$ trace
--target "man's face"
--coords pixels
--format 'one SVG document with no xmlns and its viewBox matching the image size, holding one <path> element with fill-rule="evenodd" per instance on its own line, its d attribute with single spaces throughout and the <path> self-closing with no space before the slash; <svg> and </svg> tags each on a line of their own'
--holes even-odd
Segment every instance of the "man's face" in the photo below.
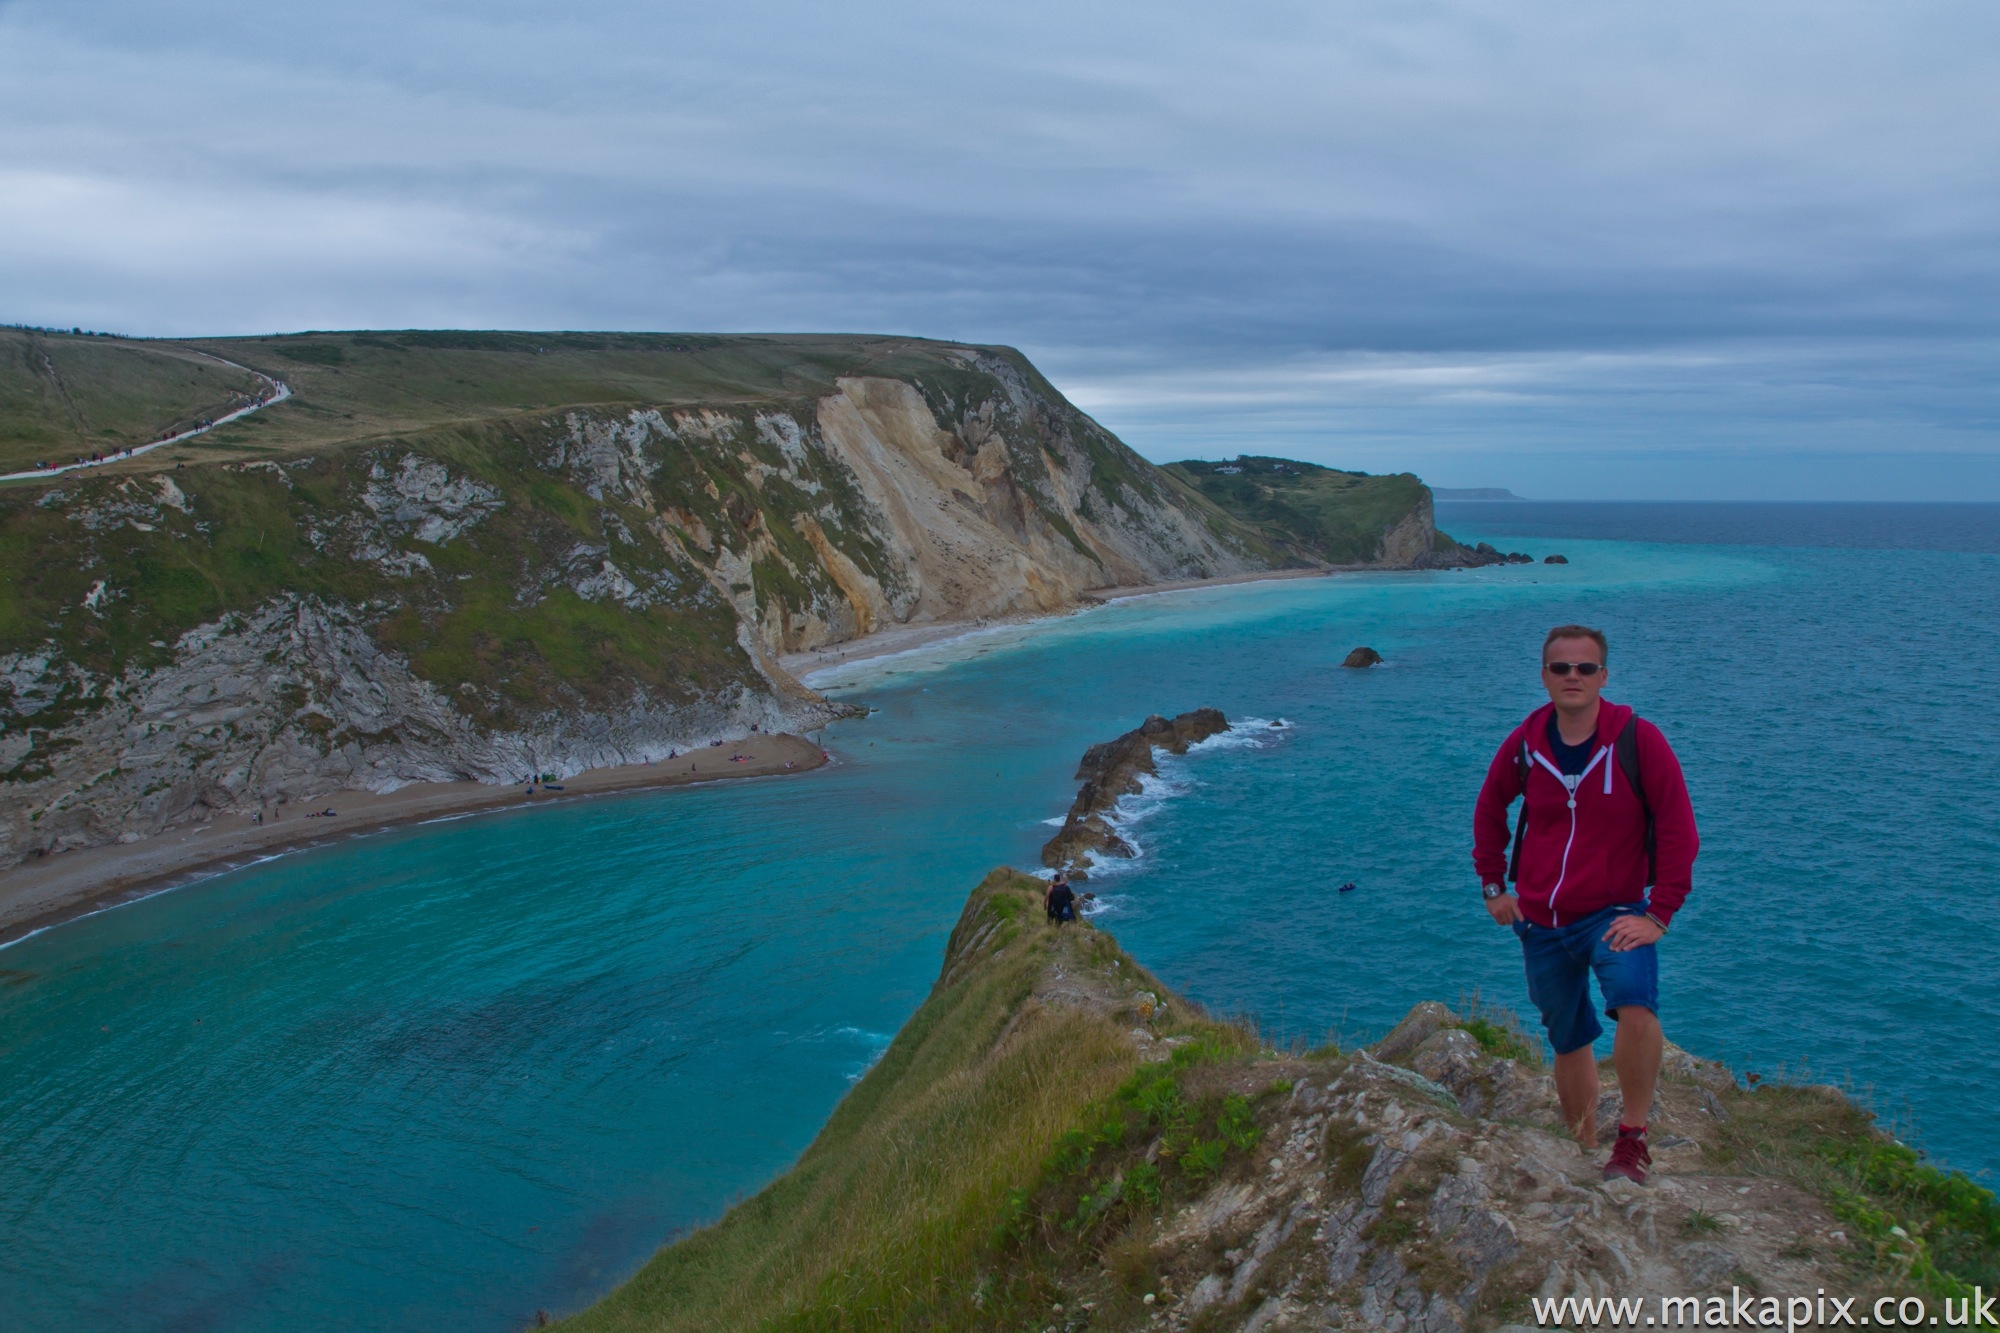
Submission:
<svg viewBox="0 0 2000 1333">
<path fill-rule="evenodd" d="M 1594 640 L 1587 638 L 1565 638 L 1552 641 L 1545 650 L 1542 679 L 1552 701 L 1565 710 L 1587 708 L 1598 699 L 1606 676 L 1603 654 Z M 1598 669 L 1587 677 L 1574 669 L 1574 663 L 1594 663 Z M 1561 676 L 1551 670 L 1549 663 L 1571 663 L 1573 668 Z"/>
</svg>

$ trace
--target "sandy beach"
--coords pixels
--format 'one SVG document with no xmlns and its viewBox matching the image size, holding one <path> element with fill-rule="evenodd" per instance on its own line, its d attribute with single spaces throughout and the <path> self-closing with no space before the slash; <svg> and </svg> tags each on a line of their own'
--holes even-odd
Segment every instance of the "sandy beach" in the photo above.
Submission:
<svg viewBox="0 0 2000 1333">
<path fill-rule="evenodd" d="M 1201 580 L 1110 587 L 1091 590 L 1078 605 L 1068 611 L 1043 614 L 1028 614 L 969 621 L 950 621 L 888 626 L 860 639 L 832 645 L 822 649 L 784 655 L 779 664 L 800 681 L 815 671 L 907 652 L 983 629 L 1009 625 L 1025 625 L 1070 615 L 1108 602 L 1206 588 L 1289 579 L 1326 577 L 1341 570 L 1325 568 L 1260 571 Z"/>
<path fill-rule="evenodd" d="M 808 771 L 827 762 L 819 747 L 798 736 L 757 734 L 716 748 L 704 748 L 669 762 L 597 769 L 563 781 L 561 791 L 465 782 L 413 784 L 390 794 L 340 791 L 287 810 L 282 818 L 257 825 L 249 815 L 226 815 L 129 844 L 114 844 L 63 853 L 0 872 L 0 945 L 63 921 L 278 854 L 407 823 L 499 808 L 577 800 L 619 792 Z M 333 810 L 332 816 L 311 816 L 310 810 Z"/>
<path fill-rule="evenodd" d="M 0 871 L 0 946 L 47 926 L 278 854 L 409 823 L 517 805 L 581 799 L 615 792 L 811 770 L 825 763 L 821 749 L 807 740 L 791 735 L 754 735 L 719 749 L 705 749 L 672 762 L 598 769 L 565 780 L 561 792 L 467 782 L 415 784 L 385 795 L 345 790 L 315 801 L 310 808 L 335 811 L 331 817 L 311 817 L 304 806 L 260 826 L 247 815 L 224 815 L 140 841 L 68 852 Z M 826 668 L 907 652 L 986 628 L 1051 620 L 1049 614 L 890 626 L 859 640 L 781 658 L 783 668 L 799 679 Z M 1211 579 L 1096 589 L 1075 610 L 1113 601 L 1236 584 L 1328 575 L 1324 568 L 1256 572 Z"/>
</svg>

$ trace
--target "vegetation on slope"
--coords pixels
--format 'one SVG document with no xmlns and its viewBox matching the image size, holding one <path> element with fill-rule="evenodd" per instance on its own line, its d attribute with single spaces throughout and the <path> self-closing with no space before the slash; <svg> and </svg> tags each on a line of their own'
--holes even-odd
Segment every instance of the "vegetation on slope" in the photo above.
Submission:
<svg viewBox="0 0 2000 1333">
<path fill-rule="evenodd" d="M 1039 880 L 999 869 L 976 889 L 949 944 L 939 985 L 793 1170 L 709 1228 L 661 1251 L 634 1279 L 562 1326 L 580 1330 L 1141 1329 L 1169 1310 L 1190 1330 L 1284 1326 L 1282 1312 L 1342 1308 L 1382 1282 L 1464 1300 L 1468 1328 L 1522 1321 L 1552 1259 L 1617 1276 L 1597 1229 L 1550 1224 L 1588 1208 L 1596 1167 L 1587 1158 L 1533 1190 L 1561 1136 L 1552 1099 L 1531 1125 L 1505 1109 L 1464 1112 L 1449 1091 L 1410 1070 L 1450 1043 L 1384 1040 L 1383 1063 L 1357 1053 L 1260 1050 L 1243 1029 L 1205 1020 L 1165 993 L 1103 933 L 1042 922 Z M 1835 1090 L 1807 1087 L 1738 1088 L 1717 1066 L 1670 1074 L 1661 1091 L 1675 1122 L 1699 1134 L 1699 1169 L 1682 1165 L 1678 1188 L 1602 1210 L 1684 1273 L 1710 1266 L 1688 1292 L 1758 1279 L 1728 1265 L 1745 1247 L 1743 1185 L 1760 1181 L 1757 1208 L 1779 1208 L 1753 1243 L 1765 1262 L 1849 1294 L 1920 1291 L 1955 1297 L 1994 1280 L 2000 1246 L 1993 1195 L 1963 1177 L 1926 1168 Z M 1480 1013 L 1442 1018 L 1490 1073 L 1462 1064 L 1458 1087 L 1541 1084 L 1539 1055 L 1511 1023 Z M 1473 1288 L 1467 1248 L 1438 1223 L 1438 1205 L 1469 1179 L 1484 1180 L 1519 1225 L 1518 1251 L 1501 1245 Z M 1329 1284 L 1329 1256 L 1349 1232 L 1400 1263 L 1370 1262 Z M 1386 1092 L 1406 1102 L 1367 1137 L 1352 1118 Z M 1799 1232 L 1781 1213 L 1787 1196 L 1819 1221 Z M 1413 1152 L 1425 1119 L 1459 1126 Z M 1464 1151 L 1495 1157 L 1467 1177 Z M 1852 1228 L 1847 1241 L 1824 1239 L 1835 1218 Z"/>
<path fill-rule="evenodd" d="M 183 347 L 122 339 L 0 328 L 0 472 L 25 470 L 40 462 L 59 464 L 148 442 L 239 407 L 259 386 L 253 376 Z"/>
<path fill-rule="evenodd" d="M 1430 496 L 1422 481 L 1413 474 L 1376 475 L 1333 469 L 1302 461 L 1260 456 L 1243 456 L 1231 461 L 1188 460 L 1167 465 L 1167 470 L 1207 500 L 1299 558 L 1339 565 L 1365 564 L 1382 559 L 1385 534 L 1421 509 L 1428 516 Z M 1439 534 L 1439 549 L 1454 550 L 1457 544 Z"/>
<path fill-rule="evenodd" d="M 1081 927 L 1058 932 L 1042 922 L 1039 881 L 1003 868 L 976 889 L 949 943 L 942 980 L 881 1059 L 839 1106 L 824 1130 L 791 1171 L 715 1225 L 661 1252 L 631 1281 L 563 1327 L 581 1330 L 660 1330 L 1008 1327 L 1046 1305 L 1055 1275 L 1017 1261 L 1035 1245 L 1044 1181 L 1075 1178 L 1051 1157 L 1080 1162 L 1109 1134 L 1112 1116 L 1178 1115 L 1204 1162 L 1216 1130 L 1211 1117 L 1176 1099 L 1177 1077 L 1197 1062 L 1246 1045 L 1242 1034 L 1180 1009 L 1159 1025 L 1161 1038 L 1188 1037 L 1173 1064 L 1134 1082 L 1141 1063 L 1129 1036 L 1141 993 L 1161 988 L 1105 936 Z M 1097 994 L 1051 995 L 1045 983 L 1052 970 L 1102 972 L 1115 960 L 1125 987 Z"/>
<path fill-rule="evenodd" d="M 175 640 L 191 629 L 285 596 L 367 608 L 378 616 L 377 640 L 405 654 L 418 675 L 453 689 L 458 705 L 485 725 L 508 725 L 562 701 L 595 707 L 626 698 L 636 682 L 669 700 L 755 674 L 735 639 L 735 613 L 700 573 L 643 532 L 647 514 L 617 497 L 594 501 L 572 478 L 549 474 L 535 455 L 540 442 L 503 426 L 433 435 L 410 445 L 331 453 L 272 466 L 210 467 L 157 479 L 65 478 L 53 491 L 7 493 L 0 506 L 0 655 L 54 653 L 78 669 L 61 697 L 47 702 L 34 715 L 38 744 L 6 778 L 33 778 L 45 765 L 50 732 L 78 710 L 101 703 L 103 681 L 173 660 Z M 457 482 L 479 488 L 474 519 L 448 541 L 422 541 L 405 525 L 357 526 L 373 516 L 368 501 L 411 464 L 434 464 Z M 689 457 L 675 487 L 678 498 L 721 522 L 730 497 L 752 489 L 725 455 Z M 560 576 L 598 571 L 592 561 L 609 558 L 641 592 L 643 605 L 585 599 Z"/>
</svg>

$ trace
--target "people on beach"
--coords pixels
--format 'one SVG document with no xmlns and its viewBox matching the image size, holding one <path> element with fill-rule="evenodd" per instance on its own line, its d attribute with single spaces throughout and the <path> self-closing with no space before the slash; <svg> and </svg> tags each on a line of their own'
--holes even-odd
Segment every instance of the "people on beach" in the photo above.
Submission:
<svg viewBox="0 0 2000 1333">
<path fill-rule="evenodd" d="M 1554 1077 L 1565 1120 L 1587 1151 L 1597 1145 L 1598 1070 L 1591 1044 L 1603 1033 L 1590 1001 L 1590 977 L 1597 979 L 1605 1011 L 1617 1024 L 1613 1055 L 1623 1107 L 1612 1154 L 1602 1173 L 1643 1183 L 1651 1161 L 1645 1135 L 1665 1042 L 1658 1016 L 1657 948 L 1689 893 L 1699 834 L 1678 759 L 1659 728 L 1600 696 L 1608 674 L 1606 637 L 1597 629 L 1571 624 L 1550 629 L 1543 644 L 1541 681 L 1550 698 L 1509 735 L 1490 764 L 1474 813 L 1474 859 L 1488 913 L 1521 940 L 1529 993 L 1556 1053 Z M 1517 796 L 1524 798 L 1509 857 L 1508 809 Z"/>
<path fill-rule="evenodd" d="M 1058 869 L 1045 894 L 1045 910 L 1048 920 L 1059 926 L 1076 919 L 1075 907 L 1076 897 L 1065 871 Z"/>
</svg>

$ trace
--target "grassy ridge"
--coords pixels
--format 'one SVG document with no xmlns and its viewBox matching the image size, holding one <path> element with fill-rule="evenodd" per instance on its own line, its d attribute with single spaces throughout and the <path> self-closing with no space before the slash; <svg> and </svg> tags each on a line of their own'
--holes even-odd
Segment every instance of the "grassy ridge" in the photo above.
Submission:
<svg viewBox="0 0 2000 1333">
<path fill-rule="evenodd" d="M 156 440 L 164 434 L 227 411 L 258 386 L 254 377 L 175 345 L 0 328 L 0 472 L 27 469 L 39 461 L 66 463 L 78 456 L 111 451 Z"/>
<path fill-rule="evenodd" d="M 1152 1328 L 1159 1308 L 1147 1293 L 1188 1290 L 1218 1263 L 1201 1239 L 1171 1239 L 1166 1230 L 1221 1183 L 1253 1180 L 1267 1132 L 1299 1078 L 1328 1083 L 1351 1058 L 1336 1051 L 1262 1052 L 1245 1030 L 1204 1020 L 1170 999 L 1173 1020 L 1152 1020 L 1171 1055 L 1144 1063 L 1126 1033 L 1147 1021 L 1138 988 L 1167 994 L 1106 935 L 1082 926 L 1057 930 L 1041 922 L 1039 881 L 1001 868 L 975 890 L 950 940 L 940 983 L 792 1170 L 713 1225 L 659 1252 L 635 1277 L 561 1327 L 585 1331 Z M 1824 1199 L 1860 1240 L 1830 1257 L 1859 1293 L 1925 1291 L 1953 1297 L 2000 1280 L 2000 1204 L 1972 1180 L 1925 1166 L 1836 1090 L 1772 1085 L 1716 1089 L 1717 1124 L 1703 1151 L 1727 1176 L 1783 1176 Z M 1373 1159 L 1373 1144 L 1329 1133 L 1323 1145 L 1329 1185 L 1353 1193 Z M 1472 1014 L 1456 1020 L 1491 1055 L 1539 1063 L 1515 1029 Z M 1376 1240 L 1415 1243 L 1421 1206 L 1403 1216 L 1386 1201 Z M 1303 1229 L 1283 1262 L 1323 1272 L 1322 1241 Z M 1420 1171 L 1398 1184 L 1396 1198 L 1422 1206 L 1440 1180 Z M 1725 1225 L 1696 1209 L 1680 1239 L 1700 1239 Z M 1220 1305 L 1192 1325 L 1203 1330 L 1239 1326 Z M 1481 1321 L 1499 1317 L 1512 1289 L 1497 1286 Z"/>
<path fill-rule="evenodd" d="M 1087 951 L 1099 968 L 1115 957 L 1132 983 L 1157 986 L 1105 936 L 1081 927 L 1056 932 L 1040 919 L 1040 881 L 1002 868 L 976 889 L 949 943 L 943 980 L 791 1171 L 713 1226 L 661 1252 L 625 1285 L 562 1327 L 578 1330 L 820 1329 L 981 1326 L 1000 1316 L 992 1302 L 1006 1297 L 981 1278 L 1008 1226 L 1022 1216 L 1022 1201 L 1042 1181 L 1053 1145 L 1140 1068 L 1124 1019 L 1105 1008 L 1032 1001 L 1029 993 L 1061 950 Z"/>
<path fill-rule="evenodd" d="M 1380 559 L 1383 534 L 1429 499 L 1424 483 L 1412 473 L 1377 475 L 1332 469 L 1305 462 L 1267 457 L 1246 456 L 1227 462 L 1188 460 L 1167 465 L 1167 470 L 1208 501 L 1298 557 L 1335 564 L 1362 564 Z"/>
<path fill-rule="evenodd" d="M 155 439 L 166 427 L 214 413 L 255 381 L 212 360 L 221 357 L 288 383 L 295 397 L 130 468 L 144 471 L 166 462 L 268 457 L 574 407 L 607 408 L 813 399 L 832 392 L 839 377 L 861 375 L 944 381 L 965 373 L 943 351 L 952 344 L 864 335 L 737 335 L 530 333 L 466 331 L 372 331 L 161 341 L 0 331 L 0 464 L 11 470 L 47 456 L 110 449 Z M 1039 384 L 1025 359 L 1005 348 L 995 350 Z M 78 406 L 73 414 L 64 405 L 64 390 Z M 41 363 L 51 357 L 61 382 Z"/>
</svg>

